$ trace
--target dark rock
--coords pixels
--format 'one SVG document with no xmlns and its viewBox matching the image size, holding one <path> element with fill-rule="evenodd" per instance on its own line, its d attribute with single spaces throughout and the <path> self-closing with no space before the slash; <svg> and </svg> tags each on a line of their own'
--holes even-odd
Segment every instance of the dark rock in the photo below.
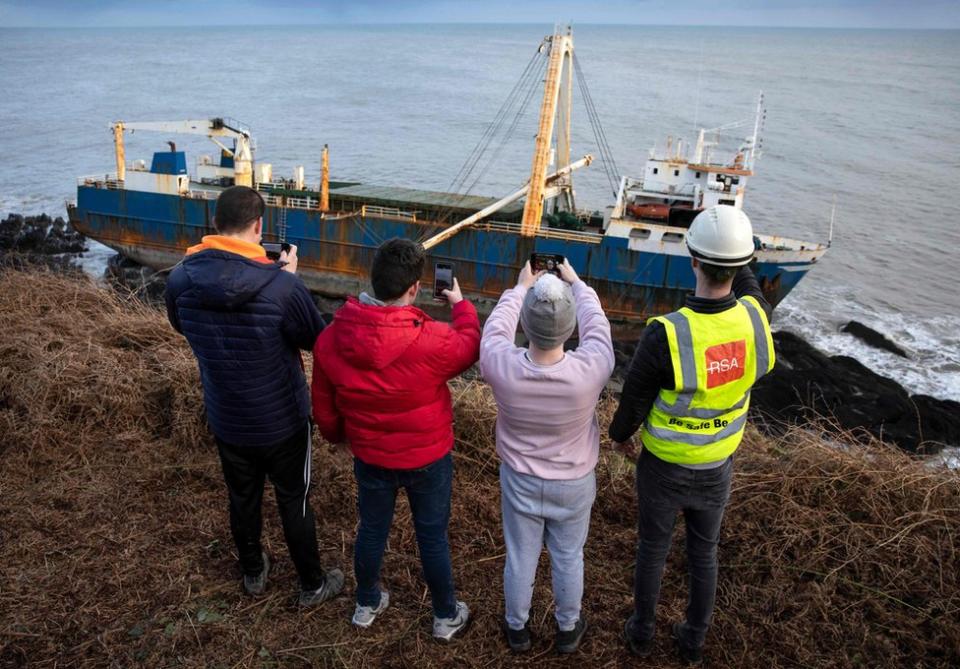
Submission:
<svg viewBox="0 0 960 669">
<path fill-rule="evenodd" d="M 159 273 L 120 254 L 116 254 L 108 260 L 105 276 L 116 288 L 132 294 L 144 301 L 154 304 L 163 304 L 167 277 L 166 273 Z"/>
<path fill-rule="evenodd" d="M 870 346 L 887 351 L 904 358 L 909 358 L 908 354 L 904 350 L 881 333 L 857 321 L 851 321 L 841 327 L 841 331 L 851 334 Z"/>
<path fill-rule="evenodd" d="M 54 220 L 45 213 L 38 216 L 24 217 L 18 214 L 12 214 L 0 223 L 0 253 L 5 254 L 9 253 L 24 254 L 30 257 L 81 253 L 85 251 L 85 237 L 76 231 L 60 217 Z"/>
<path fill-rule="evenodd" d="M 764 419 L 760 422 L 768 429 L 776 431 L 786 424 L 825 421 L 860 438 L 875 437 L 898 445 L 906 450 L 916 452 L 934 451 L 945 445 L 960 445 L 960 403 L 921 395 L 912 396 L 899 384 L 875 373 L 854 359 L 844 356 L 827 356 L 793 333 L 777 331 L 774 335 L 778 359 L 774 371 L 759 382 L 752 392 L 752 409 Z"/>
</svg>

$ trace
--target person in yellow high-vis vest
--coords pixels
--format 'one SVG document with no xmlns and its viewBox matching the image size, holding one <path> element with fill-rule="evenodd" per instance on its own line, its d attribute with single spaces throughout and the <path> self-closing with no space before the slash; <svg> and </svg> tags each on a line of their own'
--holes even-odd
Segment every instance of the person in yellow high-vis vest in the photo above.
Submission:
<svg viewBox="0 0 960 669">
<path fill-rule="evenodd" d="M 672 625 L 680 660 L 687 664 L 699 664 L 715 601 L 717 578 L 717 546 L 724 510 L 729 499 L 733 456 L 743 437 L 752 385 L 773 368 L 775 356 L 769 323 L 770 308 L 749 265 L 755 249 L 752 227 L 746 214 L 734 207 L 721 204 L 699 213 L 685 235 L 697 286 L 681 310 L 649 320 L 629 369 L 618 408 L 608 431 L 616 449 L 633 454 L 633 435 L 640 429 L 639 455 L 637 459 L 638 535 L 634 590 L 634 610 L 623 630 L 631 652 L 642 657 L 652 654 L 656 608 L 664 566 L 678 513 L 684 512 L 690 590 L 685 620 Z"/>
</svg>

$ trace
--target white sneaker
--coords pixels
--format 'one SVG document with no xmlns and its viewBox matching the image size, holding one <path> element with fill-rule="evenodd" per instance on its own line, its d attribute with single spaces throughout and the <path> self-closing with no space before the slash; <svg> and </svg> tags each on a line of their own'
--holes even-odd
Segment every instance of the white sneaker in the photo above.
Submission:
<svg viewBox="0 0 960 669">
<path fill-rule="evenodd" d="M 442 618 L 434 617 L 433 626 L 433 637 L 438 640 L 447 642 L 451 640 L 466 629 L 470 621 L 470 615 L 469 608 L 465 602 L 458 601 L 456 605 L 456 613 L 453 618 Z"/>
<path fill-rule="evenodd" d="M 369 628 L 375 620 L 378 614 L 382 613 L 389 606 L 389 593 L 386 591 L 381 591 L 380 601 L 377 607 L 364 606 L 357 603 L 352 619 L 352 624 L 363 629 Z"/>
</svg>

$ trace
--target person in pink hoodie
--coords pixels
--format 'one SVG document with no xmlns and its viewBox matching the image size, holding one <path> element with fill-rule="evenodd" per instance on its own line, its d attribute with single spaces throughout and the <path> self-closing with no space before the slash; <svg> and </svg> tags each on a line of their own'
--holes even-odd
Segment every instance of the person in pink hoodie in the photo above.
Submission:
<svg viewBox="0 0 960 669">
<path fill-rule="evenodd" d="M 550 555 L 557 623 L 556 650 L 564 654 L 576 651 L 588 626 L 580 611 L 583 588 L 583 554 L 596 487 L 594 471 L 598 458 L 600 433 L 596 413 L 597 400 L 615 366 L 610 326 L 595 291 L 581 281 L 567 260 L 559 268 L 561 278 L 545 273 L 535 275 L 527 262 L 520 274 L 517 286 L 504 292 L 485 324 L 480 345 L 480 368 L 497 401 L 496 445 L 501 461 L 500 471 L 503 526 L 507 556 L 504 570 L 505 628 L 508 644 L 515 653 L 531 648 L 528 618 L 538 560 L 545 541 Z M 515 345 L 518 320 L 530 344 L 526 349 Z M 565 352 L 564 345 L 579 325 L 579 347 Z"/>
</svg>

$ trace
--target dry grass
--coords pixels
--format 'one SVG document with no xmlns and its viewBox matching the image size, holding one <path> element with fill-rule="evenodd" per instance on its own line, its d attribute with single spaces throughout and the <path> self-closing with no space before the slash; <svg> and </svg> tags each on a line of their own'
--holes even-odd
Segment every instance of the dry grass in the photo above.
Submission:
<svg viewBox="0 0 960 669">
<path fill-rule="evenodd" d="M 392 607 L 368 634 L 350 628 L 350 595 L 306 613 L 295 608 L 295 579 L 272 506 L 268 501 L 265 544 L 277 562 L 267 597 L 253 601 L 240 593 L 218 461 L 205 427 L 195 362 L 185 342 L 169 328 L 162 314 L 75 278 L 5 269 L 0 275 L 0 463 L 0 666 L 349 666 L 353 667 L 630 665 L 618 633 L 631 605 L 635 504 L 630 463 L 605 453 L 598 468 L 599 491 L 586 552 L 585 614 L 594 626 L 581 652 L 568 661 L 551 652 L 553 629 L 546 560 L 542 565 L 533 611 L 534 651 L 519 660 L 509 656 L 499 634 L 503 553 L 493 432 L 495 411 L 490 394 L 480 382 L 454 383 L 458 438 L 451 542 L 459 592 L 477 614 L 467 638 L 447 647 L 431 642 L 429 602 L 419 572 L 409 511 L 400 503 L 383 575 L 392 592 Z M 733 494 L 722 537 L 720 593 L 707 656 L 711 666 L 764 667 L 823 666 L 849 667 L 956 666 L 960 663 L 960 589 L 956 543 L 960 538 L 960 476 L 930 468 L 883 444 L 838 448 L 807 432 L 793 431 L 773 442 L 752 431 L 738 454 Z M 350 461 L 317 441 L 313 500 L 324 562 L 350 570 L 355 491 Z M 674 666 L 666 625 L 682 616 L 685 600 L 682 541 L 676 541 L 665 575 L 656 653 L 649 666 Z M 609 420 L 614 402 L 603 399 L 602 422 Z"/>
</svg>

